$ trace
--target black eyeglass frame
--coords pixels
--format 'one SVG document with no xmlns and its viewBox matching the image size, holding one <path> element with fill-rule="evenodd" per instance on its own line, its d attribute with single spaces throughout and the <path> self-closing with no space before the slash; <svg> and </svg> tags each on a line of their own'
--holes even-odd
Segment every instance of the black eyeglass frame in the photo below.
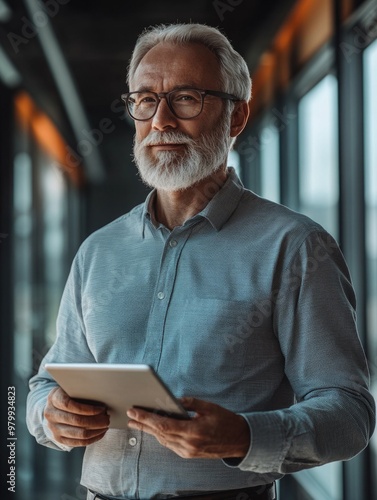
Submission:
<svg viewBox="0 0 377 500">
<path fill-rule="evenodd" d="M 180 89 L 178 88 L 168 92 L 164 92 L 158 93 L 151 91 L 145 91 L 145 92 L 153 95 L 160 100 L 159 101 L 153 114 L 148 118 L 141 119 L 139 118 L 135 118 L 131 113 L 128 105 L 130 97 L 134 94 L 144 92 L 142 91 L 135 91 L 122 94 L 121 98 L 124 102 L 126 106 L 127 111 L 129 115 L 133 120 L 140 121 L 147 121 L 153 118 L 157 111 L 159 105 L 162 98 L 166 99 L 169 109 L 176 118 L 184 120 L 189 120 L 195 118 L 200 115 L 203 109 L 204 105 L 204 99 L 206 95 L 210 95 L 224 99 L 230 100 L 235 102 L 242 100 L 231 94 L 219 91 L 198 89 L 189 87 Z M 199 112 L 195 115 L 189 118 L 183 117 L 178 116 L 174 110 L 172 105 L 170 101 L 170 97 L 174 92 L 181 91 L 186 91 L 184 90 L 197 91 L 201 96 L 201 106 Z"/>
</svg>

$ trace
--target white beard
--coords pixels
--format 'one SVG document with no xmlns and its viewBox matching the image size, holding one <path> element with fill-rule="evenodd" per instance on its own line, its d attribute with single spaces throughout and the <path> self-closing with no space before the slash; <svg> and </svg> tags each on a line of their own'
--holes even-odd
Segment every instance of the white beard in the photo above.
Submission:
<svg viewBox="0 0 377 500">
<path fill-rule="evenodd" d="M 230 135 L 230 120 L 231 112 L 227 109 L 223 114 L 219 124 L 207 134 L 202 134 L 199 138 L 194 140 L 190 136 L 178 131 L 158 132 L 153 130 L 143 141 L 138 141 L 135 135 L 134 144 L 134 161 L 138 168 L 139 173 L 144 183 L 150 187 L 162 190 L 173 191 L 183 190 L 210 176 L 220 168 L 225 162 L 233 141 Z M 161 144 L 184 143 L 184 151 L 157 151 L 153 158 L 148 145 L 157 143 Z"/>
</svg>

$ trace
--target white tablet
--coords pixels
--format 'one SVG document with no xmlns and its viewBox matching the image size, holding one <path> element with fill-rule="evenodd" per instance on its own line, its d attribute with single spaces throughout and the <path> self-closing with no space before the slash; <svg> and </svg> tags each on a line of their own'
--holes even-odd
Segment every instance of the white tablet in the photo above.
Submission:
<svg viewBox="0 0 377 500">
<path fill-rule="evenodd" d="M 189 419 L 189 415 L 158 376 L 150 365 L 138 364 L 81 364 L 51 363 L 45 365 L 45 369 L 51 374 L 56 381 L 71 398 L 78 399 L 83 402 L 98 402 L 106 405 L 110 416 L 110 428 L 126 429 L 128 418 L 125 412 L 132 407 L 139 407 L 160 414 L 166 415 L 174 418 Z"/>
</svg>

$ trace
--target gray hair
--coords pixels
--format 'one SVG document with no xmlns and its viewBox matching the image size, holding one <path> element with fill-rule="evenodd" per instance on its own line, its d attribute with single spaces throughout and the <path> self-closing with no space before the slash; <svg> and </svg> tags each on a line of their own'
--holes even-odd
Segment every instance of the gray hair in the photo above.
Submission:
<svg viewBox="0 0 377 500">
<path fill-rule="evenodd" d="M 251 96 L 251 80 L 248 68 L 246 62 L 238 52 L 234 50 L 229 40 L 216 28 L 201 24 L 172 24 L 170 25 L 160 25 L 148 28 L 140 35 L 136 43 L 129 65 L 127 79 L 128 85 L 133 77 L 138 66 L 143 58 L 149 50 L 159 43 L 164 42 L 180 45 L 184 45 L 192 43 L 200 43 L 209 49 L 216 57 L 219 62 L 222 88 L 222 91 L 235 95 L 240 99 L 248 101 Z"/>
</svg>

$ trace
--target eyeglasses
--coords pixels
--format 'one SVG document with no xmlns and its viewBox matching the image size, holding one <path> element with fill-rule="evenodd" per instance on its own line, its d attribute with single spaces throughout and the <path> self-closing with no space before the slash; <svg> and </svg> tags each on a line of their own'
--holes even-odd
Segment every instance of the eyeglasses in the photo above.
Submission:
<svg viewBox="0 0 377 500">
<path fill-rule="evenodd" d="M 210 95 L 224 99 L 235 101 L 241 100 L 232 94 L 217 91 L 207 90 L 202 90 L 190 88 L 176 89 L 169 92 L 158 93 L 149 91 L 139 91 L 122 94 L 121 99 L 125 102 L 127 111 L 133 120 L 146 121 L 152 118 L 157 111 L 158 106 L 162 98 L 166 99 L 169 108 L 175 117 L 182 119 L 191 119 L 197 117 L 203 110 L 204 99 L 206 95 Z"/>
</svg>

